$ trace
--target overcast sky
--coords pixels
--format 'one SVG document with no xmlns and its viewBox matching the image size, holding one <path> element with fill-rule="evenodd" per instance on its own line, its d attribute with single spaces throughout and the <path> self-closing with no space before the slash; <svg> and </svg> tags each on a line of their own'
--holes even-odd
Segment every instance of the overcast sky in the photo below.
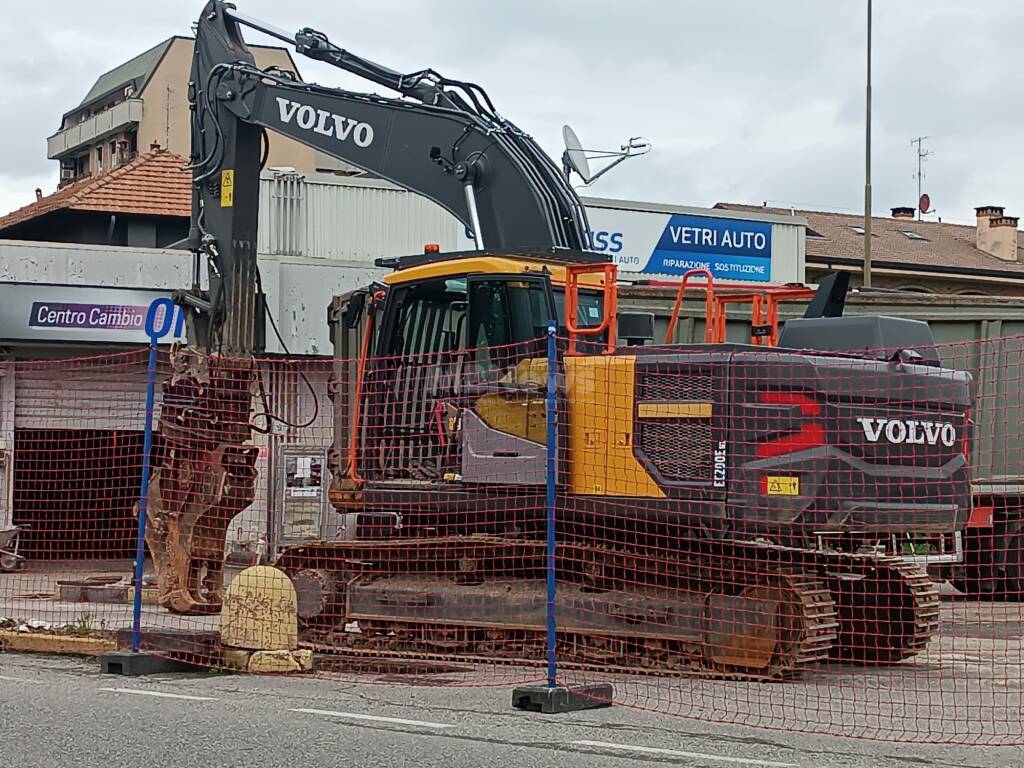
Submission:
<svg viewBox="0 0 1024 768">
<path fill-rule="evenodd" d="M 572 123 L 587 148 L 615 148 L 632 134 L 652 141 L 652 153 L 618 167 L 587 190 L 586 194 L 702 206 L 724 201 L 857 212 L 863 208 L 864 152 L 865 3 L 854 0 L 659 0 L 622 2 L 550 0 L 342 0 L 236 0 L 240 10 L 292 31 L 306 25 L 325 31 L 336 44 L 404 72 L 431 66 L 454 78 L 476 81 L 485 87 L 501 112 L 536 137 L 550 154 L 561 156 L 561 124 Z M 914 135 L 930 135 L 924 187 L 943 220 L 973 222 L 973 206 L 1003 204 L 1011 215 L 1024 215 L 1024 155 L 1020 152 L 1024 85 L 1021 50 L 1024 4 L 1013 0 L 904 2 L 874 2 L 874 211 L 886 214 L 891 206 L 916 204 Z M 37 185 L 48 193 L 56 187 L 57 163 L 46 159 L 46 137 L 58 130 L 61 114 L 79 103 L 98 75 L 173 34 L 188 34 L 200 2 L 50 0 L 20 5 L 0 29 L 0 111 L 5 119 L 0 154 L 0 213 L 31 201 Z M 332 68 L 297 59 L 306 80 L 372 91 Z M 250 42 L 269 42 L 253 33 Z"/>
</svg>

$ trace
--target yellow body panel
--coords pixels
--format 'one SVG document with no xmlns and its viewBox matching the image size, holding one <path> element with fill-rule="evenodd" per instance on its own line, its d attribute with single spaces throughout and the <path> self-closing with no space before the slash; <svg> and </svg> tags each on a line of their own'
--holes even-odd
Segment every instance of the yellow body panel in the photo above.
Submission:
<svg viewBox="0 0 1024 768">
<path fill-rule="evenodd" d="M 638 405 L 638 417 L 644 419 L 676 419 L 687 418 L 700 419 L 712 417 L 712 402 L 666 402 L 664 403 L 642 403 Z"/>
<path fill-rule="evenodd" d="M 546 445 L 546 401 L 542 395 L 510 398 L 500 394 L 487 394 L 478 399 L 473 409 L 485 424 L 495 430 L 540 443 Z"/>
<path fill-rule="evenodd" d="M 384 277 L 384 282 L 389 285 L 395 285 L 444 277 L 461 278 L 471 274 L 542 274 L 546 271 L 554 284 L 565 285 L 566 266 L 562 264 L 516 259 L 511 257 L 481 256 L 459 259 L 441 260 L 396 271 Z M 596 274 L 580 275 L 580 285 L 590 288 L 602 288 L 604 283 L 603 277 Z"/>
<path fill-rule="evenodd" d="M 634 384 L 635 358 L 626 356 L 566 356 L 565 361 L 567 384 L 567 412 L 569 428 L 569 493 L 590 495 L 663 498 L 665 494 L 633 454 L 634 420 Z"/>
<path fill-rule="evenodd" d="M 546 406 L 547 358 L 532 358 L 520 361 L 501 381 L 506 384 L 523 388 L 523 392 L 509 395 L 496 393 L 481 396 L 474 405 L 473 410 L 490 428 L 546 445 Z"/>
</svg>

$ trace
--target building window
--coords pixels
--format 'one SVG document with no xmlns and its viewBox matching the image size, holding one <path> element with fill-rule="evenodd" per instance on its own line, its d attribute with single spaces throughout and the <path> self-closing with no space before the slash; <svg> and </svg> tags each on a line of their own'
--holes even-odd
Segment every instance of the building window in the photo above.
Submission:
<svg viewBox="0 0 1024 768">
<path fill-rule="evenodd" d="M 117 151 L 117 140 L 112 140 L 109 144 L 109 150 L 110 164 L 112 168 L 123 162 L 123 160 L 119 157 Z"/>
<path fill-rule="evenodd" d="M 900 232 L 910 240 L 923 241 L 927 242 L 929 240 L 922 235 L 911 230 L 900 230 Z"/>
<path fill-rule="evenodd" d="M 860 236 L 864 236 L 865 232 L 863 226 L 851 225 L 850 228 L 854 233 Z M 872 232 L 872 237 L 876 238 L 880 236 L 875 232 Z"/>
<path fill-rule="evenodd" d="M 103 149 L 102 145 L 95 148 L 96 158 L 96 172 L 98 173 L 102 171 L 103 167 Z"/>
</svg>

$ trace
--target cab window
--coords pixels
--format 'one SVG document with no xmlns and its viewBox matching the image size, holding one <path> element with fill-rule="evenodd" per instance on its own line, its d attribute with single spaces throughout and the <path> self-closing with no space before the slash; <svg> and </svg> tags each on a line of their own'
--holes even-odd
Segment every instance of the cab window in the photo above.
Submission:
<svg viewBox="0 0 1024 768">
<path fill-rule="evenodd" d="M 394 291 L 391 300 L 398 305 L 389 341 L 380 346 L 382 354 L 389 356 L 414 357 L 439 352 L 467 351 L 476 368 L 487 370 L 512 364 L 540 348 L 536 342 L 545 338 L 551 310 L 547 281 L 535 278 L 527 279 L 503 277 L 472 276 L 468 278 L 438 279 L 401 287 Z"/>
<path fill-rule="evenodd" d="M 504 368 L 536 353 L 539 348 L 538 341 L 544 339 L 551 311 L 546 282 L 534 279 L 485 278 L 471 278 L 469 282 L 470 332 L 469 337 L 476 366 L 481 369 Z"/>
</svg>

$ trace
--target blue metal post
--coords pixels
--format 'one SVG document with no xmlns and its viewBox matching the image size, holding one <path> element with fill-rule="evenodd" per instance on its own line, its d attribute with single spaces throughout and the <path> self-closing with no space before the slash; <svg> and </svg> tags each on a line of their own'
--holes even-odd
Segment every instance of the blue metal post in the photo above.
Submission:
<svg viewBox="0 0 1024 768">
<path fill-rule="evenodd" d="M 141 618 L 145 547 L 145 532 L 146 528 L 153 433 L 152 427 L 155 395 L 155 385 L 158 345 L 158 340 L 169 332 L 174 322 L 175 306 L 168 298 L 160 298 L 152 301 L 147 314 L 145 328 L 150 340 L 150 345 L 147 376 L 147 385 L 142 466 L 140 482 L 139 508 L 134 569 L 134 591 L 132 637 L 132 652 L 138 654 L 141 642 Z M 158 329 L 156 322 L 159 316 L 162 320 L 162 324 Z"/>
<path fill-rule="evenodd" d="M 555 521 L 557 470 L 556 464 L 557 452 L 557 372 L 556 323 L 552 320 L 548 325 L 547 348 L 547 392 L 546 415 L 547 439 L 546 501 L 547 521 L 546 525 L 547 539 L 547 561 L 546 565 L 547 589 L 546 621 L 547 627 L 547 686 L 553 689 L 557 685 L 556 640 L 556 617 L 555 610 L 556 588 L 556 540 Z"/>
<path fill-rule="evenodd" d="M 134 577 L 134 595 L 132 637 L 132 652 L 138 654 L 141 640 L 141 618 L 146 527 L 153 432 L 152 425 L 154 405 L 155 376 L 157 360 L 157 340 L 152 338 L 150 344 L 148 369 L 143 454 L 140 490 Z"/>
</svg>

